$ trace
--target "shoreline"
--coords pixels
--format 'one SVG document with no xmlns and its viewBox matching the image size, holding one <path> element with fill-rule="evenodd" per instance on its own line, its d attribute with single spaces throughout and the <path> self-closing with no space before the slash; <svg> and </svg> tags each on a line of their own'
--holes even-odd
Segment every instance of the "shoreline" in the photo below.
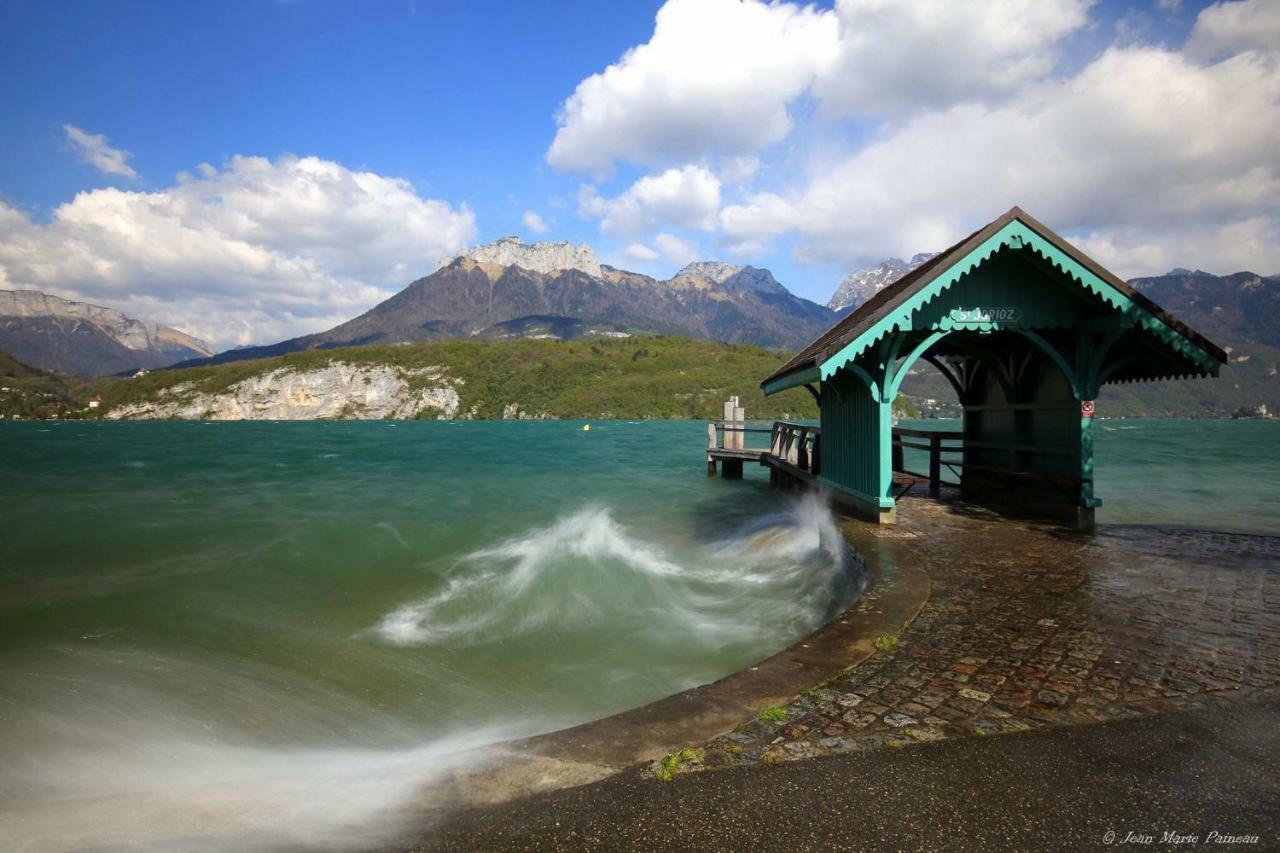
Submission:
<svg viewBox="0 0 1280 853">
<path fill-rule="evenodd" d="M 862 565 L 868 580 L 861 596 L 820 628 L 767 658 L 718 680 L 605 717 L 543 734 L 481 748 L 473 753 L 476 762 L 433 782 L 423 790 L 420 800 L 443 798 L 427 807 L 430 812 L 448 809 L 496 805 L 519 797 L 593 783 L 725 734 L 764 709 L 789 702 L 808 689 L 849 672 L 875 653 L 877 638 L 896 635 L 915 619 L 929 599 L 930 582 L 917 557 L 896 543 L 867 535 L 856 520 L 842 519 L 837 523 L 850 558 Z"/>
<path fill-rule="evenodd" d="M 677 781 L 709 771 L 737 771 L 903 748 L 923 748 L 989 735 L 1077 730 L 1101 722 L 1160 718 L 1199 708 L 1228 708 L 1280 695 L 1280 534 L 1224 532 L 1185 525 L 1102 525 L 1094 536 L 1066 532 L 1056 526 L 993 515 L 960 502 L 909 498 L 911 521 L 889 529 L 843 519 L 839 528 L 868 564 L 888 573 L 857 603 L 878 620 L 858 620 L 864 637 L 849 643 L 838 666 L 792 669 L 781 683 L 749 690 L 764 663 L 809 662 L 810 650 L 841 617 L 760 665 L 697 689 L 604 719 L 508 745 L 506 757 L 538 763 L 541 784 L 512 784 L 511 766 L 492 765 L 484 786 L 460 774 L 443 785 L 457 785 L 453 808 L 479 816 L 507 801 L 597 783 L 610 786 L 624 772 L 635 784 L 666 785 L 655 774 L 653 760 L 682 748 L 695 748 L 699 756 L 672 768 Z M 874 636 L 897 632 L 887 611 L 903 604 L 907 589 L 928 590 L 899 625 L 902 644 L 873 649 Z M 754 715 L 788 689 L 783 720 L 763 721 Z M 989 547 L 989 556 L 970 556 L 978 539 Z M 690 711 L 690 717 L 663 727 L 664 717 Z M 756 703 L 735 701 L 735 684 Z M 735 786 L 736 773 L 709 772 Z M 721 726 L 721 734 L 699 739 L 699 733 Z"/>
</svg>

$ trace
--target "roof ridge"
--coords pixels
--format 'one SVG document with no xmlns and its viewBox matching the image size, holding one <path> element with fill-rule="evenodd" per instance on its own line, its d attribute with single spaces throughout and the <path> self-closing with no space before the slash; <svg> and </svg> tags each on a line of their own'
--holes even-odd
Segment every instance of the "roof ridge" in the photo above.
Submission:
<svg viewBox="0 0 1280 853">
<path fill-rule="evenodd" d="M 1020 207 L 1015 204 L 1007 211 L 878 292 L 805 347 L 763 381 L 763 385 L 803 368 L 816 367 L 869 328 L 881 309 L 896 303 L 926 286 L 953 265 L 1013 222 L 1018 221 L 1079 264 L 1213 357 L 1225 362 L 1226 355 L 1219 347 L 1136 290 Z"/>
</svg>

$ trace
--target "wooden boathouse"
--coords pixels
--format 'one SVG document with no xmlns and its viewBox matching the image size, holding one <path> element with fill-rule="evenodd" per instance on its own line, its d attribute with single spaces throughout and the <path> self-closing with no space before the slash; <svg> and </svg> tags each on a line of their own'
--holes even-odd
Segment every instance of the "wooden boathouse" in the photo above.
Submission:
<svg viewBox="0 0 1280 853">
<path fill-rule="evenodd" d="M 936 490 L 944 463 L 957 473 L 961 495 L 969 500 L 1090 527 L 1100 499 L 1094 494 L 1093 425 L 1095 399 L 1104 384 L 1216 376 L 1227 354 L 1020 209 L 1016 207 L 874 295 L 761 383 L 766 395 L 803 385 L 819 401 L 820 427 L 778 423 L 771 429 L 770 448 L 759 459 L 783 476 L 817 483 L 857 514 L 882 523 L 895 520 L 895 471 L 902 471 L 902 447 L 928 448 L 930 455 L 929 483 Z M 949 434 L 894 429 L 891 406 L 909 369 L 921 359 L 938 369 L 955 391 L 963 410 L 963 429 Z"/>
</svg>

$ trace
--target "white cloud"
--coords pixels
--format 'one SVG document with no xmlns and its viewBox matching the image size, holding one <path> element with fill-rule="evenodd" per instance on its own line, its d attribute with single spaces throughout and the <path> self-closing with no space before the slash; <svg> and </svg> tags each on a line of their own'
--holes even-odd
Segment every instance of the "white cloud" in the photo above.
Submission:
<svg viewBox="0 0 1280 853">
<path fill-rule="evenodd" d="M 580 206 L 582 210 L 602 217 L 601 228 L 605 233 L 626 238 L 641 236 L 661 227 L 701 229 L 706 230 L 714 228 L 721 201 L 721 187 L 719 179 L 705 167 L 693 165 L 667 170 L 659 174 L 641 177 L 618 197 L 610 200 L 602 200 L 591 191 Z"/>
<path fill-rule="evenodd" d="M 541 215 L 534 211 L 530 210 L 524 213 L 522 219 L 523 224 L 533 233 L 539 235 L 546 233 L 550 228 Z"/>
<path fill-rule="evenodd" d="M 651 234 L 715 228 L 710 241 L 737 256 L 760 254 L 784 235 L 798 263 L 850 265 L 944 247 L 1013 204 L 1023 205 L 1062 232 L 1076 235 L 1127 275 L 1156 272 L 1167 263 L 1280 270 L 1280 144 L 1280 5 L 1273 0 L 1222 1 L 1201 11 L 1185 46 L 1153 46 L 1150 31 L 1116 25 L 1113 45 L 1073 57 L 1070 73 L 1059 61 L 1060 51 L 1090 49 L 1080 34 L 1105 32 L 1088 14 L 1095 0 L 997 0 L 979 4 L 929 0 L 837 0 L 832 11 L 787 2 L 670 0 L 659 12 L 653 35 L 602 72 L 584 80 L 565 104 L 547 160 L 557 168 L 604 173 L 621 161 L 655 169 L 612 200 L 588 185 L 578 196 L 581 215 L 601 218 L 604 232 L 664 249 Z M 1160 0 L 1166 13 L 1178 3 Z"/>
<path fill-rule="evenodd" d="M 752 0 L 670 0 L 659 10 L 651 40 L 628 51 L 619 61 L 582 81 L 560 110 L 557 131 L 546 157 L 554 168 L 604 175 L 619 161 L 659 168 L 708 158 L 725 160 L 724 180 L 733 184 L 755 172 L 752 156 L 788 136 L 793 126 L 792 103 L 812 90 L 832 116 L 890 113 L 1006 95 L 1053 70 L 1057 42 L 1086 24 L 1090 0 L 990 0 L 981 4 L 933 0 L 839 0 L 834 12 L 793 3 Z"/>
<path fill-rule="evenodd" d="M 752 155 L 745 155 L 736 157 L 725 158 L 718 168 L 717 172 L 720 179 L 724 184 L 735 185 L 747 182 L 757 174 L 762 167 L 762 162 L 759 157 Z"/>
<path fill-rule="evenodd" d="M 654 242 L 665 258 L 671 263 L 682 266 L 698 259 L 700 251 L 696 245 L 677 236 L 662 231 L 655 236 Z"/>
<path fill-rule="evenodd" d="M 620 254 L 623 259 L 630 262 L 645 264 L 654 262 L 660 259 L 661 255 L 657 251 L 642 243 L 632 243 L 624 248 Z"/>
<path fill-rule="evenodd" d="M 721 226 L 731 239 L 759 239 L 793 230 L 801 234 L 800 260 L 857 263 L 876 256 L 938 250 L 1016 202 L 1063 232 L 1090 234 L 1098 246 L 1111 234 L 1142 232 L 1144 246 L 1160 241 L 1167 256 L 1174 254 L 1185 234 L 1198 228 L 1226 239 L 1259 216 L 1274 223 L 1280 214 L 1280 146 L 1275 145 L 1275 128 L 1280 127 L 1280 62 L 1256 52 L 1240 54 L 1212 65 L 1200 65 L 1175 51 L 1137 46 L 1109 49 L 1073 78 L 1026 87 L 1017 97 L 999 106 L 968 104 L 923 114 L 853 154 L 835 161 L 798 190 L 757 196 L 721 211 Z M 1160 254 L 1151 250 L 1130 257 L 1150 259 L 1140 268 L 1116 270 L 1122 274 L 1153 273 Z M 1272 246 L 1270 268 L 1280 268 L 1280 247 Z"/>
<path fill-rule="evenodd" d="M 1006 95 L 1047 74 L 1055 66 L 1054 43 L 1085 24 L 1090 0 L 984 0 L 978 4 L 948 0 L 838 0 L 836 10 L 839 23 L 838 61 L 815 81 L 815 91 L 828 112 L 839 115 L 893 114 L 921 107 L 936 107 Z"/>
<path fill-rule="evenodd" d="M 1242 0 L 1242 2 L 1220 2 L 1203 10 L 1199 15 L 1187 45 L 1187 54 L 1200 59 L 1213 59 L 1232 53 L 1255 49 L 1274 52 L 1280 44 L 1280 5 L 1273 0 Z"/>
<path fill-rule="evenodd" d="M 81 159 L 106 174 L 123 176 L 135 180 L 138 176 L 134 169 L 128 165 L 127 161 L 131 155 L 127 152 L 110 146 L 106 137 L 100 134 L 91 134 L 71 124 L 66 124 L 62 127 Z"/>
<path fill-rule="evenodd" d="M 749 155 L 785 137 L 793 127 L 787 104 L 809 87 L 815 75 L 834 62 L 836 22 L 831 13 L 787 3 L 764 4 L 755 0 L 670 0 L 659 10 L 650 42 L 630 49 L 618 62 L 582 81 L 558 113 L 558 129 L 546 158 L 557 169 L 604 174 L 618 161 L 661 167 L 710 155 Z"/>
<path fill-rule="evenodd" d="M 56 209 L 49 224 L 38 224 L 13 208 L 0 204 L 0 279 L 6 287 L 28 287 L 109 306 L 174 325 L 218 345 L 269 341 L 321 329 L 353 317 L 432 268 L 440 257 L 459 251 L 476 236 L 474 217 L 469 210 L 419 196 L 408 182 L 310 157 L 285 156 L 273 161 L 255 157 L 234 157 L 221 170 L 203 163 L 196 177 L 183 174 L 174 186 L 149 194 L 104 188 L 83 193 Z"/>
<path fill-rule="evenodd" d="M 725 234 L 736 240 L 757 241 L 781 234 L 794 228 L 800 216 L 794 204 L 776 193 L 763 192 L 755 195 L 745 202 L 725 207 L 719 217 L 721 227 Z"/>
<path fill-rule="evenodd" d="M 607 205 L 606 201 L 599 194 L 594 185 L 586 184 L 580 186 L 576 196 L 579 215 L 585 218 L 597 218 L 604 215 Z"/>
<path fill-rule="evenodd" d="M 1247 270 L 1263 275 L 1275 275 L 1280 268 L 1280 220 L 1257 216 L 1223 224 L 1197 223 L 1150 227 L 1139 224 L 1115 226 L 1079 237 L 1075 242 L 1103 265 L 1125 277 L 1160 274 L 1176 267 L 1199 268 L 1219 275 Z"/>
<path fill-rule="evenodd" d="M 746 240 L 730 244 L 726 250 L 731 258 L 738 260 L 756 260 L 764 257 L 767 251 L 767 246 L 763 241 L 755 240 Z"/>
</svg>

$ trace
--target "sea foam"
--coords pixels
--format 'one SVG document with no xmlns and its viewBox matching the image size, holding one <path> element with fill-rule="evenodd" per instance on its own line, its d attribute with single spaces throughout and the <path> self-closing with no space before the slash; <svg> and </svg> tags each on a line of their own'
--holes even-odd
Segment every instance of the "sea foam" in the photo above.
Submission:
<svg viewBox="0 0 1280 853">
<path fill-rule="evenodd" d="M 856 594 L 856 583 L 844 561 L 844 547 L 828 508 L 812 497 L 792 503 L 787 510 L 755 518 L 727 537 L 708 542 L 658 545 L 618 521 L 609 508 L 597 506 L 586 507 L 549 524 L 458 559 L 441 587 L 425 597 L 397 606 L 373 628 L 381 639 L 397 646 L 471 644 L 499 641 L 522 634 L 550 631 L 563 633 L 608 623 L 617 629 L 711 642 L 737 642 L 754 632 L 776 630 L 795 632 L 816 628 Z"/>
</svg>

